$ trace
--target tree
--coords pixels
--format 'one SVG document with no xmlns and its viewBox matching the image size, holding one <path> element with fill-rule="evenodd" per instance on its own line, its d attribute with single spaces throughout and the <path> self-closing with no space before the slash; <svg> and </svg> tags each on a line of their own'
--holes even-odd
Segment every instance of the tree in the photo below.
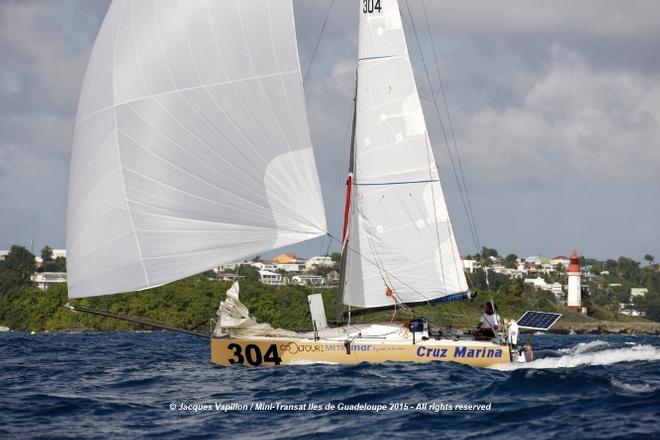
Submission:
<svg viewBox="0 0 660 440">
<path fill-rule="evenodd" d="M 607 260 L 606 260 L 603 266 L 603 270 L 608 271 L 611 273 L 616 270 L 617 266 L 617 262 L 615 260 L 609 259 Z"/>
<path fill-rule="evenodd" d="M 620 257 L 617 261 L 617 266 L 616 270 L 618 275 L 627 281 L 638 283 L 640 274 L 640 263 L 636 261 L 626 257 Z"/>
<path fill-rule="evenodd" d="M 4 268 L 5 267 L 0 267 L 0 297 L 11 289 L 25 283 L 18 272 Z"/>
<path fill-rule="evenodd" d="M 472 285 L 476 290 L 481 291 L 479 290 L 495 291 L 503 287 L 508 286 L 511 282 L 508 276 L 490 271 L 489 270 L 487 275 L 485 270 L 478 270 L 471 274 L 469 273 L 465 275 L 469 278 L 469 285 Z"/>
<path fill-rule="evenodd" d="M 656 321 L 660 321 L 660 292 L 656 291 L 649 291 L 646 295 L 642 296 L 638 296 L 634 298 L 634 304 L 636 309 L 646 312 L 647 318 Z"/>
<path fill-rule="evenodd" d="M 238 267 L 236 271 L 237 275 L 245 277 L 245 280 L 258 282 L 260 279 L 259 271 L 256 267 L 249 265 L 243 264 Z"/>
<path fill-rule="evenodd" d="M 49 246 L 45 246 L 41 251 L 41 257 L 44 263 L 45 262 L 52 261 L 53 257 L 53 250 Z"/>
<path fill-rule="evenodd" d="M 630 300 L 630 289 L 624 286 L 612 286 L 610 288 L 611 292 L 616 300 L 617 303 L 628 303 Z"/>
<path fill-rule="evenodd" d="M 525 287 L 524 282 L 522 278 L 515 278 L 511 284 L 507 287 L 507 290 L 510 295 L 519 296 L 523 295 Z"/>
<path fill-rule="evenodd" d="M 337 265 L 340 261 L 341 257 L 341 253 L 337 252 L 333 252 L 330 256 L 333 262 L 337 263 Z"/>
<path fill-rule="evenodd" d="M 41 271 L 46 272 L 66 272 L 66 258 L 57 256 L 58 257 L 51 261 L 45 262 L 42 266 Z"/>
<path fill-rule="evenodd" d="M 337 270 L 337 268 L 333 266 L 323 265 L 313 265 L 312 268 L 311 272 L 313 275 L 317 275 L 325 277 L 329 273 L 334 270 Z"/>
<path fill-rule="evenodd" d="M 652 265 L 654 262 L 655 257 L 653 255 L 647 254 L 644 256 L 644 260 L 648 262 L 649 265 Z"/>
<path fill-rule="evenodd" d="M 216 278 L 216 274 L 215 271 L 211 270 L 209 270 L 199 274 L 199 276 L 206 278 L 214 279 Z"/>
<path fill-rule="evenodd" d="M 23 246 L 12 245 L 9 252 L 3 261 L 2 264 L 4 268 L 17 272 L 23 281 L 29 281 L 31 276 L 35 271 L 36 264 L 34 255 Z"/>
<path fill-rule="evenodd" d="M 486 259 L 490 257 L 498 257 L 498 252 L 497 250 L 492 248 L 488 248 L 484 246 L 482 249 L 481 255 L 483 259 Z"/>
<path fill-rule="evenodd" d="M 517 268 L 517 261 L 518 257 L 516 254 L 510 253 L 512 254 L 508 254 L 505 258 L 505 267 L 514 269 Z"/>
</svg>

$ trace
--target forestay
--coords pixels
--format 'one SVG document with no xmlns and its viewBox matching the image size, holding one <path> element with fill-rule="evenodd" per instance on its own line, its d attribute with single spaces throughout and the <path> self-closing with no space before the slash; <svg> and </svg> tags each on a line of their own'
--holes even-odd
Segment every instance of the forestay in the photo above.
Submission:
<svg viewBox="0 0 660 440">
<path fill-rule="evenodd" d="M 326 221 L 306 115 L 291 0 L 237 1 L 119 0 L 112 3 L 96 41 L 85 78 L 79 104 L 70 173 L 67 239 L 70 297 L 93 296 L 148 288 L 198 273 L 227 261 L 323 235 L 326 231 Z"/>
<path fill-rule="evenodd" d="M 425 302 L 467 290 L 467 284 L 449 218 L 409 58 L 397 0 L 360 1 L 359 53 L 356 115 L 354 183 L 348 241 L 349 246 L 344 303 L 360 307 L 375 307 L 391 305 L 398 301 L 405 303 Z"/>
</svg>

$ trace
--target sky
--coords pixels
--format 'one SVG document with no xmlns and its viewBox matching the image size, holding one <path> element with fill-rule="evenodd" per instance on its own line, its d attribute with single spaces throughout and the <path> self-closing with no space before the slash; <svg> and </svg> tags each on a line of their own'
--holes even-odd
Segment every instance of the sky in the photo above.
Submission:
<svg viewBox="0 0 660 440">
<path fill-rule="evenodd" d="M 411 58 L 460 252 L 473 255 L 476 245 L 471 234 L 432 96 L 441 87 L 432 55 L 434 46 L 478 233 L 479 244 L 517 255 L 565 255 L 575 249 L 582 255 L 604 259 L 625 255 L 641 260 L 646 253 L 660 257 L 660 7 L 659 1 L 488 1 L 400 0 Z M 74 120 L 80 88 L 93 42 L 110 2 L 106 0 L 1 0 L 0 13 L 0 250 L 18 243 L 38 251 L 45 245 L 64 248 L 68 172 Z M 310 125 L 331 233 L 340 234 L 350 135 L 350 122 L 357 49 L 358 0 L 335 0 L 313 62 L 312 55 L 331 0 L 293 0 Z M 329 243 L 323 238 L 290 249 L 304 255 L 326 253 Z M 447 114 L 441 104 L 439 113 L 448 131 Z"/>
</svg>

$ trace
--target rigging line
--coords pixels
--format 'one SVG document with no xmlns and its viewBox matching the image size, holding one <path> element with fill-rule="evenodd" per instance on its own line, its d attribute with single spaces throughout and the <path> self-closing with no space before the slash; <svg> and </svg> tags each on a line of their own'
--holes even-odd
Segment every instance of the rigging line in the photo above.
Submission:
<svg viewBox="0 0 660 440">
<path fill-rule="evenodd" d="M 312 54 L 310 61 L 307 67 L 305 75 L 303 79 L 303 86 L 306 82 L 310 72 L 322 38 L 325 29 L 333 6 L 335 1 L 336 0 L 331 0 L 330 4 L 328 9 L 323 23 L 317 40 L 314 48 Z"/>
<path fill-rule="evenodd" d="M 424 299 L 430 306 L 430 299 L 416 289 L 400 279 L 396 276 L 394 274 L 390 274 L 393 278 L 410 289 Z M 382 268 L 375 262 L 349 246 L 350 245 L 346 244 L 346 248 L 357 255 L 361 258 L 372 264 L 378 268 L 381 269 L 387 273 L 388 272 L 386 269 Z M 331 234 L 329 232 L 327 235 L 340 244 L 342 244 L 341 240 L 338 239 Z"/>
<path fill-rule="evenodd" d="M 396 182 L 385 182 L 371 183 L 367 182 L 367 183 L 354 182 L 353 184 L 356 186 L 387 186 L 402 185 L 411 184 L 424 183 L 439 182 L 439 179 L 433 179 L 431 176 L 429 179 L 425 180 L 406 181 Z"/>
<path fill-rule="evenodd" d="M 404 304 L 401 300 L 397 292 L 393 289 L 393 284 L 390 278 L 389 273 L 385 268 L 381 257 L 377 250 L 373 237 L 370 231 L 365 228 L 362 229 L 366 234 L 367 240 L 374 256 L 380 265 L 376 264 L 378 270 L 382 280 L 387 288 L 393 293 L 393 297 L 395 302 L 394 306 L 396 311 L 397 304 Z M 427 302 L 429 302 L 429 298 L 418 292 Z M 360 209 L 356 206 L 352 209 L 358 209 L 358 213 Z M 357 199 L 354 200 L 355 205 L 357 205 Z M 385 276 L 382 276 L 384 272 Z M 393 276 L 395 279 L 397 278 Z"/>
<path fill-rule="evenodd" d="M 342 156 L 349 159 L 350 153 L 350 144 L 348 140 L 351 135 L 352 129 L 352 120 L 353 122 L 355 108 L 354 103 L 354 99 L 351 99 L 349 105 L 350 103 L 350 111 L 347 112 L 348 116 L 347 121 L 347 127 L 342 144 L 348 146 L 349 154 L 345 154 Z M 336 186 L 333 194 L 330 214 L 329 219 L 335 218 L 339 204 L 339 200 L 341 193 L 339 190 L 342 186 Z M 328 254 L 332 241 L 333 240 L 329 240 L 326 252 Z M 355 83 L 354 92 L 357 85 Z"/>
<path fill-rule="evenodd" d="M 384 265 L 382 259 L 378 253 L 372 236 L 370 232 L 364 228 L 369 245 L 374 256 L 380 265 L 377 267 L 382 280 L 387 288 L 392 291 L 395 296 L 395 306 L 396 308 L 396 298 L 398 295 L 394 289 L 388 273 L 384 269 Z"/>
<path fill-rule="evenodd" d="M 462 186 L 461 186 L 458 174 L 446 131 L 436 97 L 436 93 L 431 81 L 426 60 L 424 56 L 416 27 L 409 4 L 408 0 L 405 1 L 405 2 L 412 27 L 426 76 L 433 98 L 434 108 L 438 117 L 446 147 L 448 152 L 450 161 L 459 191 L 460 196 L 473 240 L 476 247 L 478 247 L 476 236 L 473 225 L 470 218 Z"/>
<path fill-rule="evenodd" d="M 425 0 L 422 0 L 422 4 L 424 12 L 424 16 L 432 50 L 434 62 L 439 81 L 440 88 L 443 101 L 452 139 L 462 181 L 472 222 L 474 226 L 478 247 L 477 251 L 481 249 L 481 245 L 476 220 L 473 211 L 469 192 L 464 174 L 464 170 L 462 166 L 462 162 L 457 144 L 453 123 L 449 109 L 444 85 L 439 66 L 437 53 L 432 35 L 429 21 L 425 3 Z"/>
<path fill-rule="evenodd" d="M 108 311 L 99 310 L 80 306 L 75 306 L 67 302 L 63 307 L 72 312 L 81 312 L 109 318 L 121 320 L 154 328 L 176 332 L 183 333 L 194 336 L 203 337 L 208 339 L 211 335 L 209 334 L 205 334 L 195 331 L 195 329 L 191 330 L 178 328 L 164 324 L 153 322 L 138 318 L 112 313 Z"/>
<path fill-rule="evenodd" d="M 446 288 L 445 270 L 443 262 L 442 254 L 441 243 L 439 232 L 437 213 L 436 199 L 434 186 L 430 184 L 432 195 L 433 208 L 435 223 L 435 227 L 438 252 L 442 274 L 442 279 L 443 285 Z M 430 156 L 431 151 L 431 147 L 428 136 L 426 137 L 426 150 L 427 160 L 429 164 L 429 178 L 432 178 L 432 167 L 433 165 Z"/>
<path fill-rule="evenodd" d="M 427 64 L 423 52 L 415 23 L 408 0 L 406 0 L 406 5 L 411 24 L 422 61 L 428 84 L 432 94 L 434 107 L 437 116 L 440 123 L 444 141 L 448 152 L 453 173 L 455 177 L 456 181 L 468 224 L 474 243 L 478 250 L 478 242 L 472 221 L 468 210 L 466 201 L 460 181 L 459 177 L 444 123 L 436 98 L 437 94 L 431 80 Z"/>
<path fill-rule="evenodd" d="M 424 0 L 423 0 L 424 14 L 427 30 L 432 47 L 435 66 L 438 76 L 443 99 L 454 147 L 455 152 L 467 202 L 469 214 L 468 219 L 472 224 L 472 228 L 474 232 L 474 238 L 476 238 L 476 246 L 478 252 L 481 248 L 481 245 L 476 222 L 472 208 L 470 197 L 463 170 L 462 163 L 456 141 L 455 133 L 446 97 L 444 86 L 440 72 L 437 54 L 433 40 Z M 456 260 L 455 250 L 457 247 L 454 239 L 453 246 L 450 239 L 454 237 L 451 225 L 449 220 L 447 225 L 452 253 Z M 455 267 L 457 280 L 461 279 L 460 267 Z M 466 276 L 465 278 L 469 290 L 471 282 Z M 435 102 L 435 94 L 434 96 L 434 104 Z"/>
</svg>

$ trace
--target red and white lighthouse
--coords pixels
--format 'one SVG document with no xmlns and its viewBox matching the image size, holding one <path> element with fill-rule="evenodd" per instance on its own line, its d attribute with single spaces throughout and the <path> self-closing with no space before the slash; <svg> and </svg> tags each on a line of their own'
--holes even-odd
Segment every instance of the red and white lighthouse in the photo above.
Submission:
<svg viewBox="0 0 660 440">
<path fill-rule="evenodd" d="M 578 311 L 582 311 L 581 294 L 581 270 L 579 257 L 574 250 L 570 257 L 570 262 L 567 269 L 568 283 L 567 304 L 568 308 Z"/>
</svg>

